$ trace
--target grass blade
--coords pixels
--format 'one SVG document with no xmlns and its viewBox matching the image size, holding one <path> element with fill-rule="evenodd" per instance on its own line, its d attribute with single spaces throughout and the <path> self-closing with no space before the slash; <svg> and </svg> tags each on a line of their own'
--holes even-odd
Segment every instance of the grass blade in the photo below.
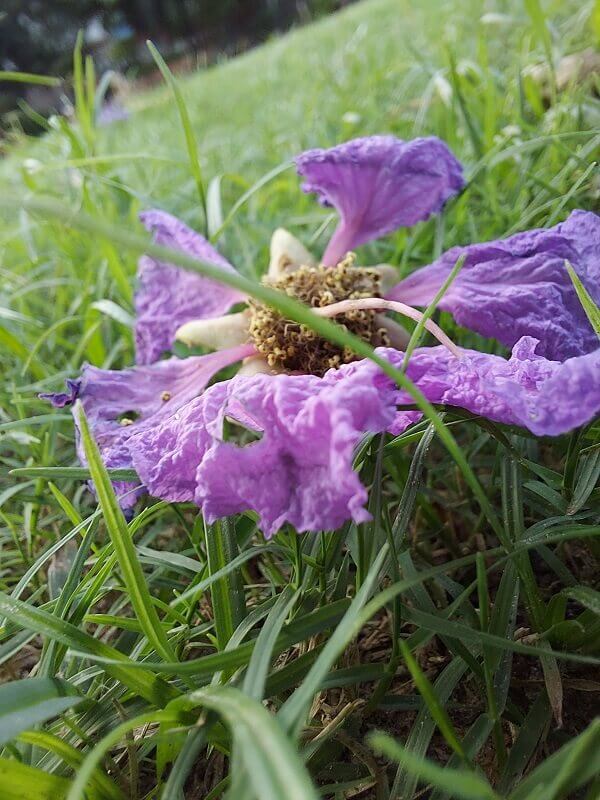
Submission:
<svg viewBox="0 0 600 800">
<path fill-rule="evenodd" d="M 400 640 L 399 644 L 402 655 L 415 685 L 444 738 L 448 744 L 461 759 L 468 765 L 468 758 L 445 709 L 439 701 L 431 684 L 422 671 L 404 640 Z"/>
<path fill-rule="evenodd" d="M 440 767 L 428 760 L 414 755 L 399 743 L 390 737 L 382 733 L 375 732 L 368 737 L 369 744 L 376 751 L 399 763 L 421 780 L 444 790 L 454 797 L 466 800 L 499 800 L 498 796 L 484 779 L 475 773 Z"/>
<path fill-rule="evenodd" d="M 6 758 L 0 757 L 0 794 L 3 800 L 64 800 L 70 784 L 67 779 L 53 774 L 49 774 L 37 768 Z M 89 800 L 98 800 L 98 795 L 94 791 Z"/>
<path fill-rule="evenodd" d="M 56 618 L 52 614 L 10 597 L 0 591 L 0 613 L 19 626 L 50 638 L 89 656 L 95 655 L 110 661 L 104 671 L 133 691 L 159 707 L 163 706 L 179 695 L 179 691 L 151 673 L 130 668 L 135 663 L 114 648 L 98 640 L 65 621 Z"/>
<path fill-rule="evenodd" d="M 240 580 L 240 574 L 238 570 L 230 570 L 220 578 L 214 579 L 215 574 L 227 569 L 228 565 L 238 556 L 235 532 L 232 522 L 225 518 L 210 526 L 204 524 L 209 573 L 213 580 L 211 587 L 211 595 L 216 636 L 219 650 L 224 650 L 243 617 L 245 609 L 243 589 Z"/>
<path fill-rule="evenodd" d="M 68 682 L 58 679 L 41 677 L 37 678 L 28 678 L 3 684 L 0 688 L 0 747 L 13 739 L 20 733 L 61 714 L 84 699 Z"/>
<path fill-rule="evenodd" d="M 570 263 L 565 260 L 565 265 L 570 277 L 578 297 L 591 325 L 600 339 L 600 309 L 594 301 Z"/>
<path fill-rule="evenodd" d="M 190 117 L 181 90 L 170 69 L 153 43 L 148 40 L 147 45 L 153 58 L 163 77 L 173 94 L 178 110 L 185 138 L 188 154 L 190 167 L 196 186 L 203 214 L 205 229 L 207 224 L 207 207 L 205 189 L 198 154 L 198 148 Z"/>
<path fill-rule="evenodd" d="M 175 661 L 176 657 L 158 617 L 147 586 L 144 574 L 137 556 L 132 539 L 98 448 L 91 435 L 83 407 L 79 402 L 75 410 L 79 425 L 82 443 L 104 518 L 134 611 L 149 642 L 159 655 L 167 661 Z"/>
<path fill-rule="evenodd" d="M 231 687 L 210 687 L 189 694 L 186 699 L 189 705 L 199 705 L 211 709 L 222 717 L 231 729 L 235 749 L 241 758 L 256 796 L 264 800 L 317 800 L 317 794 L 298 753 L 275 718 L 256 700 L 249 697 L 239 690 Z"/>
</svg>

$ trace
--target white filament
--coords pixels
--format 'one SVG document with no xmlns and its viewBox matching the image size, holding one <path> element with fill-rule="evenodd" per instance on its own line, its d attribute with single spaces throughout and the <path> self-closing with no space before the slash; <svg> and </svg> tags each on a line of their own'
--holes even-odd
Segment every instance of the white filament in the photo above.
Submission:
<svg viewBox="0 0 600 800">
<path fill-rule="evenodd" d="M 313 312 L 319 316 L 328 318 L 356 310 L 388 310 L 397 312 L 418 322 L 423 319 L 424 314 L 416 309 L 401 302 L 374 297 L 345 300 L 322 307 L 312 308 Z M 434 321 L 427 319 L 424 326 L 430 333 L 456 357 L 460 359 L 460 352 L 454 343 Z"/>
</svg>

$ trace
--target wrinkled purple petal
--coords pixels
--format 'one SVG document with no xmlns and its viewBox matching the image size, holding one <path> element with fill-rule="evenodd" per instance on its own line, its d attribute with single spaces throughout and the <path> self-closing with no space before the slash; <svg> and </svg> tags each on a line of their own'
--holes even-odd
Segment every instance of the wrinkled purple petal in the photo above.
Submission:
<svg viewBox="0 0 600 800">
<path fill-rule="evenodd" d="M 313 149 L 300 154 L 296 160 L 297 171 L 305 180 L 302 187 L 305 192 L 315 192 L 322 204 L 335 207 L 341 216 L 340 222 L 323 256 L 324 263 L 332 265 L 338 262 L 347 252 L 364 243 L 389 233 L 401 226 L 411 226 L 439 211 L 448 199 L 462 189 L 464 183 L 461 166 L 444 142 L 436 137 L 420 138 L 407 142 L 391 136 L 372 136 L 352 140 L 329 149 Z"/>
<path fill-rule="evenodd" d="M 299 531 L 334 529 L 350 518 L 359 523 L 370 518 L 366 508 L 367 492 L 352 467 L 353 452 L 365 432 L 384 431 L 392 422 L 395 411 L 393 386 L 371 362 L 359 362 L 328 373 L 323 378 L 307 375 L 292 375 L 240 377 L 213 386 L 201 397 L 188 404 L 179 414 L 136 436 L 132 443 L 134 466 L 152 493 L 168 500 L 196 500 L 209 521 L 249 509 L 258 512 L 265 535 L 270 536 L 287 521 Z M 223 441 L 223 424 L 225 417 L 242 419 L 245 425 L 263 431 L 261 439 L 245 446 Z"/>
<path fill-rule="evenodd" d="M 168 501 L 196 501 L 209 521 L 249 509 L 259 513 L 262 529 L 268 537 L 287 522 L 300 531 L 334 529 L 350 518 L 359 523 L 369 518 L 364 506 L 367 494 L 352 466 L 353 452 L 366 432 L 400 432 L 421 417 L 416 411 L 396 411 L 396 406 L 411 403 L 411 397 L 399 390 L 372 362 L 365 360 L 330 371 L 323 377 L 291 375 L 239 377 L 216 385 L 181 408 L 179 412 L 134 433 L 129 441 L 134 466 L 151 493 Z M 499 422 L 525 427 L 539 435 L 558 435 L 590 421 L 600 410 L 600 350 L 563 362 L 550 361 L 535 354 L 536 340 L 524 337 L 515 347 L 510 359 L 464 349 L 459 360 L 443 347 L 418 349 L 408 365 L 408 375 L 432 403 L 459 407 Z M 239 419 L 245 426 L 262 432 L 262 438 L 242 447 L 223 438 L 224 419 Z M 389 348 L 377 351 L 399 368 L 404 354 Z"/>
<path fill-rule="evenodd" d="M 540 436 L 557 436 L 587 423 L 600 413 L 600 349 L 588 354 L 571 358 L 563 362 L 548 360 L 535 352 L 539 347 L 537 340 L 531 337 L 523 337 L 514 347 L 510 359 L 470 350 L 462 350 L 462 359 L 457 359 L 444 347 L 422 348 L 413 353 L 406 374 L 432 403 L 461 407 L 473 413 L 498 422 L 523 427 Z M 398 434 L 415 421 L 414 412 L 399 412 L 390 431 Z M 398 405 L 412 402 L 407 394 L 399 393 Z M 400 359 L 396 351 L 387 351 L 387 357 L 398 364 Z"/>
<path fill-rule="evenodd" d="M 529 335 L 539 339 L 538 353 L 559 360 L 589 352 L 598 347 L 598 340 L 578 299 L 565 266 L 565 259 L 570 262 L 594 300 L 600 304 L 600 217 L 591 212 L 574 211 L 566 221 L 552 228 L 527 231 L 498 241 L 453 248 L 432 264 L 417 271 L 394 287 L 387 297 L 413 305 L 429 305 L 461 254 L 466 254 L 466 260 L 459 274 L 439 304 L 441 308 L 451 312 L 459 324 L 511 347 L 522 336 Z"/>
<path fill-rule="evenodd" d="M 79 381 L 68 381 L 70 392 L 43 396 L 59 407 L 72 404 L 77 398 L 81 401 L 92 432 L 98 444 L 106 467 L 110 469 L 131 469 L 132 463 L 129 441 L 133 434 L 151 427 L 172 416 L 185 404 L 201 393 L 213 376 L 223 368 L 251 354 L 253 350 L 252 346 L 244 345 L 239 347 L 207 355 L 184 359 L 172 358 L 147 366 L 141 366 L 121 371 L 100 369 L 89 365 L 85 366 Z M 131 508 L 145 489 L 137 484 L 115 481 L 115 488 L 124 508 Z M 77 435 L 77 450 L 80 461 L 86 463 L 82 445 Z M 132 424 L 123 426 L 122 417 L 136 420 Z"/>
<path fill-rule="evenodd" d="M 171 349 L 177 329 L 183 324 L 191 320 L 217 317 L 223 315 L 236 303 L 244 300 L 245 296 L 241 292 L 195 273 L 173 266 L 145 255 L 140 258 L 138 268 L 138 289 L 136 293 L 135 304 L 137 318 L 135 331 L 137 363 L 148 364 L 158 360 L 163 353 Z M 141 214 L 140 218 L 147 229 L 153 233 L 155 244 L 176 249 L 218 266 L 229 272 L 235 272 L 233 266 L 216 251 L 204 237 L 187 227 L 184 223 L 164 211 L 152 210 Z"/>
<path fill-rule="evenodd" d="M 61 393 L 40 393 L 39 395 L 40 399 L 48 400 L 56 408 L 63 408 L 72 405 L 79 396 L 81 385 L 81 379 L 67 379 L 65 383 L 67 387 L 67 392 Z"/>
</svg>

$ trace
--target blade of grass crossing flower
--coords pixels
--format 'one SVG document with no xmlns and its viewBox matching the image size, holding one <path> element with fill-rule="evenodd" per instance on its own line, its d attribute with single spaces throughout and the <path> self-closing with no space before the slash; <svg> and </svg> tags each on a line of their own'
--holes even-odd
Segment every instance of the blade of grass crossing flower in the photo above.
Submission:
<svg viewBox="0 0 600 800">
<path fill-rule="evenodd" d="M 565 260 L 565 265 L 577 294 L 591 325 L 600 339 L 600 309 L 588 292 L 570 263 Z"/>
<path fill-rule="evenodd" d="M 483 778 L 472 772 L 443 768 L 426 759 L 417 757 L 392 738 L 382 733 L 376 732 L 368 736 L 368 742 L 375 751 L 399 763 L 423 782 L 444 789 L 453 797 L 468 800 L 500 800 L 492 788 Z"/>
<path fill-rule="evenodd" d="M 147 586 L 145 576 L 138 559 L 132 539 L 98 448 L 91 435 L 83 407 L 79 401 L 75 409 L 80 429 L 82 443 L 105 522 L 134 611 L 150 644 L 165 661 L 175 661 L 176 657 L 158 617 Z"/>
<path fill-rule="evenodd" d="M 419 390 L 400 370 L 396 369 L 385 359 L 376 354 L 371 346 L 332 321 L 316 315 L 302 303 L 261 283 L 249 280 L 240 274 L 226 271 L 176 250 L 149 243 L 146 239 L 114 224 L 101 221 L 81 212 L 66 211 L 59 205 L 46 199 L 28 197 L 21 200 L 21 207 L 61 221 L 67 225 L 91 232 L 133 250 L 146 253 L 160 260 L 200 273 L 217 281 L 236 288 L 274 308 L 287 317 L 304 324 L 330 341 L 350 348 L 358 355 L 374 362 L 412 398 L 416 405 L 433 424 L 439 437 L 458 465 L 492 528 L 503 544 L 508 545 L 504 529 L 462 450 L 435 410 Z M 0 196 L 0 206 L 14 210 L 14 197 L 10 201 Z"/>
<path fill-rule="evenodd" d="M 225 572 L 221 578 L 214 580 L 211 586 L 211 596 L 216 637 L 219 649 L 223 651 L 245 613 L 245 605 L 244 592 L 240 573 L 238 569 Z M 222 570 L 227 570 L 227 566 L 238 556 L 237 542 L 232 521 L 226 518 L 216 522 L 211 526 L 204 524 L 209 573 L 213 576 Z M 202 522 L 200 515 L 197 521 Z"/>
<path fill-rule="evenodd" d="M 457 260 L 449 275 L 442 285 L 432 301 L 423 313 L 414 330 L 406 347 L 403 365 L 404 370 L 407 366 L 414 349 L 420 345 L 425 329 L 426 322 L 430 319 L 437 308 L 440 301 L 444 296 L 462 268 L 466 259 L 466 254 L 461 254 Z"/>
<path fill-rule="evenodd" d="M 24 467 L 11 470 L 9 474 L 18 477 L 25 476 L 23 477 L 58 479 L 87 480 L 91 479 L 91 473 L 88 468 L 72 467 Z M 115 470 L 107 470 L 108 477 L 114 481 L 139 481 L 139 477 L 135 471 L 130 469 L 119 469 Z"/>
<path fill-rule="evenodd" d="M 148 40 L 147 45 L 154 60 L 163 77 L 173 94 L 178 110 L 185 138 L 191 172 L 195 182 L 203 214 L 203 222 L 206 234 L 207 216 L 207 205 L 204 184 L 199 160 L 197 143 L 188 111 L 181 90 L 170 69 L 153 43 Z"/>
</svg>

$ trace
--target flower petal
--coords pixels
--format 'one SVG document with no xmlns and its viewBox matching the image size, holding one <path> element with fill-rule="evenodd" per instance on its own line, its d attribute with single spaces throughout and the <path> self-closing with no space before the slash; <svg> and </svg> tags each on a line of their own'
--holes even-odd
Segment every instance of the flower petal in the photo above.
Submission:
<svg viewBox="0 0 600 800">
<path fill-rule="evenodd" d="M 552 228 L 527 231 L 498 241 L 453 248 L 432 264 L 418 270 L 391 290 L 386 297 L 414 305 L 429 305 L 461 254 L 466 254 L 466 260 L 459 274 L 439 304 L 441 308 L 451 312 L 458 323 L 488 337 L 494 337 L 510 348 L 522 336 L 530 335 L 540 340 L 538 354 L 561 360 L 589 352 L 598 347 L 598 340 L 578 299 L 565 266 L 565 260 L 569 261 L 596 302 L 600 302 L 600 217 L 591 212 L 574 211 L 566 221 Z"/>
<path fill-rule="evenodd" d="M 372 136 L 352 140 L 329 149 L 315 149 L 302 153 L 296 160 L 297 171 L 304 179 L 303 191 L 317 193 L 319 201 L 338 210 L 341 220 L 324 254 L 323 261 L 329 265 L 337 264 L 349 251 L 361 244 L 389 233 L 401 226 L 411 226 L 439 211 L 448 199 L 462 189 L 464 183 L 461 166 L 444 142 L 436 137 L 420 138 L 407 142 L 391 136 Z"/>
<path fill-rule="evenodd" d="M 140 258 L 138 269 L 138 288 L 135 301 L 137 319 L 135 332 L 136 340 L 137 364 L 148 364 L 158 360 L 163 353 L 171 349 L 177 329 L 187 321 L 217 317 L 226 313 L 233 305 L 246 299 L 241 292 L 193 272 L 173 266 L 145 255 Z M 218 266 L 229 272 L 235 271 L 232 265 L 218 253 L 206 239 L 169 214 L 158 209 L 141 213 L 140 218 L 146 228 L 154 234 L 154 243 L 176 249 Z"/>
<path fill-rule="evenodd" d="M 201 346 L 213 350 L 218 350 L 236 346 L 249 341 L 250 314 L 248 310 L 210 319 L 194 320 L 185 323 L 175 332 L 175 338 L 190 346 Z"/>
<path fill-rule="evenodd" d="M 209 520 L 251 509 L 260 515 L 262 529 L 268 537 L 288 521 L 299 531 L 334 529 L 350 518 L 359 523 L 369 518 L 364 506 L 367 494 L 352 466 L 353 453 L 363 434 L 386 430 L 397 434 L 421 417 L 418 411 L 396 411 L 396 404 L 408 404 L 412 400 L 371 362 L 364 360 L 330 371 L 323 377 L 291 375 L 239 377 L 217 384 L 156 425 L 136 431 L 128 442 L 135 467 L 150 492 L 168 501 L 195 500 Z M 600 410 L 600 350 L 562 363 L 548 360 L 534 353 L 538 341 L 525 337 L 517 344 L 510 359 L 465 349 L 458 360 L 442 347 L 415 350 L 408 366 L 408 375 L 432 403 L 456 406 L 503 423 L 522 426 L 539 435 L 558 435 L 590 421 Z M 227 417 L 263 437 L 244 446 L 224 440 L 223 427 Z M 402 352 L 382 347 L 377 351 L 398 367 L 403 362 Z"/>
<path fill-rule="evenodd" d="M 282 228 L 277 228 L 272 235 L 270 246 L 270 259 L 268 273 L 270 279 L 276 280 L 289 272 L 295 271 L 299 266 L 318 266 L 315 258 L 299 240 L 287 230 Z"/>
<path fill-rule="evenodd" d="M 264 535 L 271 536 L 287 521 L 299 531 L 334 529 L 350 518 L 359 523 L 370 518 L 365 506 L 367 492 L 352 467 L 354 450 L 365 432 L 384 431 L 393 422 L 395 389 L 372 362 L 363 361 L 330 371 L 323 378 L 307 375 L 288 375 L 240 377 L 213 386 L 201 397 L 186 405 L 180 413 L 135 436 L 131 449 L 135 467 L 152 493 L 166 500 L 196 500 L 209 521 L 252 508 L 259 514 Z M 222 440 L 225 417 L 232 418 L 250 430 L 262 432 L 262 438 L 245 446 Z"/>
<path fill-rule="evenodd" d="M 68 381 L 70 393 L 42 396 L 60 408 L 72 404 L 77 398 L 81 401 L 93 434 L 99 446 L 105 465 L 110 469 L 132 469 L 129 441 L 133 434 L 149 428 L 172 416 L 184 405 L 202 392 L 212 377 L 223 368 L 249 355 L 254 349 L 249 345 L 244 346 L 212 354 L 184 359 L 172 358 L 146 366 L 141 366 L 121 371 L 100 369 L 89 365 L 85 366 L 79 381 Z M 115 488 L 124 508 L 132 507 L 144 489 L 137 484 L 117 482 Z M 85 464 L 85 457 L 78 438 L 77 451 L 81 462 Z"/>
<path fill-rule="evenodd" d="M 537 354 L 538 341 L 531 337 L 524 337 L 515 345 L 510 359 L 470 350 L 463 350 L 461 359 L 455 359 L 444 347 L 422 348 L 414 352 L 408 366 L 407 375 L 420 389 L 430 402 L 459 407 L 498 422 L 527 428 L 536 435 L 557 436 L 587 423 L 600 413 L 600 350 L 561 362 L 549 360 Z M 398 434 L 415 421 L 414 412 L 399 412 L 390 431 Z M 387 358 L 399 365 L 402 356 L 395 351 L 386 351 Z M 408 395 L 399 393 L 398 404 L 411 403 Z"/>
</svg>

